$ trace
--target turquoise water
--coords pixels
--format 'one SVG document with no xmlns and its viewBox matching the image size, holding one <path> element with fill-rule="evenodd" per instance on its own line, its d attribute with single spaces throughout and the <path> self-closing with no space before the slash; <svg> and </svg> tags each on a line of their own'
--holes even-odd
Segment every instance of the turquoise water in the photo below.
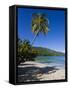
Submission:
<svg viewBox="0 0 69 90">
<path fill-rule="evenodd" d="M 65 56 L 37 56 L 35 59 L 36 62 L 44 63 L 45 65 L 45 63 L 51 66 L 55 66 L 59 68 L 64 68 L 65 66 Z"/>
</svg>

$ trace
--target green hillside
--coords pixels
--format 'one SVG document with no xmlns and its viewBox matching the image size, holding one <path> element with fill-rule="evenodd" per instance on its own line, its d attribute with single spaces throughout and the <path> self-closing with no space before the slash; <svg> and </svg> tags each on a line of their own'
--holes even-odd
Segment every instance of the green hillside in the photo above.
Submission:
<svg viewBox="0 0 69 90">
<path fill-rule="evenodd" d="M 38 53 L 38 55 L 47 56 L 64 56 L 64 53 L 52 50 L 47 48 L 39 47 L 33 47 L 33 50 L 36 50 Z"/>
</svg>

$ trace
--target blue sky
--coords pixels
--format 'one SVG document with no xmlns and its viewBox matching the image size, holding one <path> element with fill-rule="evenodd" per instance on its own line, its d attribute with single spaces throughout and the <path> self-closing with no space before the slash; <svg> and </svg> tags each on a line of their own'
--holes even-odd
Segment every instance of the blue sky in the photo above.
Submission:
<svg viewBox="0 0 69 90">
<path fill-rule="evenodd" d="M 49 24 L 50 30 L 46 36 L 42 34 L 39 35 L 36 39 L 33 45 L 34 46 L 44 47 L 52 49 L 58 51 L 65 52 L 65 13 L 62 9 L 62 11 L 56 10 L 51 10 L 43 9 L 45 10 L 41 9 L 32 9 L 22 8 L 18 8 L 18 37 L 23 40 L 24 39 L 28 39 L 31 43 L 35 35 L 32 33 L 32 25 L 31 27 L 32 21 L 32 14 L 35 13 L 47 14 L 47 18 L 49 19 Z"/>
</svg>

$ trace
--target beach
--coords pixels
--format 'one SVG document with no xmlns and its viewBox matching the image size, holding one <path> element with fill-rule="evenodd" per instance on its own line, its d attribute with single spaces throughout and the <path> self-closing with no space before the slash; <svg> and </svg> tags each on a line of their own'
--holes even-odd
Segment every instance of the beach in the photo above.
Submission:
<svg viewBox="0 0 69 90">
<path fill-rule="evenodd" d="M 19 66 L 18 64 L 18 81 L 21 82 L 35 81 L 40 81 L 44 80 L 42 81 L 47 80 L 56 80 L 65 79 L 65 68 L 58 68 L 55 66 L 51 66 L 51 65 L 47 63 L 48 64 L 44 63 L 46 64 L 42 63 L 41 63 L 33 61 L 27 61 L 23 63 L 22 62 Z"/>
</svg>

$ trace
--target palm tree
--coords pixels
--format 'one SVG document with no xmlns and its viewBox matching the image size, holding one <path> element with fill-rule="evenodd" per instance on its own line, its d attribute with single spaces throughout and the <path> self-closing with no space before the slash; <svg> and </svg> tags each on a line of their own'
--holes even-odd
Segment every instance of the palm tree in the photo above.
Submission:
<svg viewBox="0 0 69 90">
<path fill-rule="evenodd" d="M 32 31 L 35 35 L 34 40 L 33 38 L 32 44 L 33 44 L 37 36 L 41 33 L 43 33 L 45 36 L 49 30 L 49 22 L 46 16 L 47 15 L 41 14 L 33 14 L 32 23 Z"/>
<path fill-rule="evenodd" d="M 30 52 L 28 51 L 31 50 L 31 45 L 29 41 L 28 40 L 24 40 L 22 45 L 22 49 L 26 52 Z"/>
<path fill-rule="evenodd" d="M 30 60 L 33 61 L 35 59 L 33 58 L 37 56 L 37 51 L 33 49 L 31 43 L 30 45 L 30 41 L 26 40 L 24 40 L 18 39 L 17 41 L 18 47 L 17 60 L 17 65 L 21 63 L 21 62 L 30 61 Z"/>
</svg>

